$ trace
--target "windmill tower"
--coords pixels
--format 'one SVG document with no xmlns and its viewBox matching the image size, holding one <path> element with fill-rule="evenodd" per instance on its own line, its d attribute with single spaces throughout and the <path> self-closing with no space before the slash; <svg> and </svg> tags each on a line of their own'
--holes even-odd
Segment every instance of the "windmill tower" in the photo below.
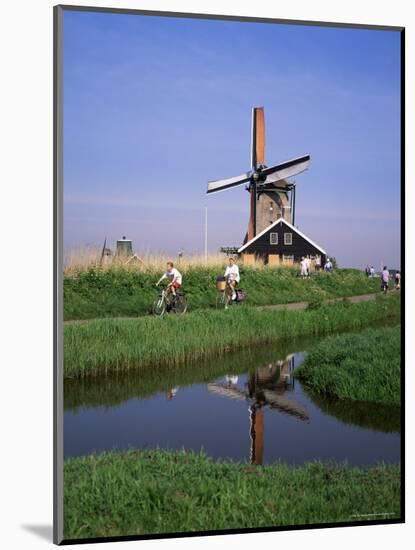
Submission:
<svg viewBox="0 0 415 550">
<path fill-rule="evenodd" d="M 208 182 L 207 194 L 224 190 L 245 184 L 250 194 L 250 208 L 248 228 L 244 243 L 249 241 L 281 217 L 293 225 L 295 220 L 295 183 L 288 182 L 287 178 L 297 175 L 308 168 L 310 160 L 310 154 L 269 167 L 265 166 L 265 120 L 263 107 L 253 107 L 252 112 L 251 151 L 251 170 L 237 177 Z"/>
</svg>

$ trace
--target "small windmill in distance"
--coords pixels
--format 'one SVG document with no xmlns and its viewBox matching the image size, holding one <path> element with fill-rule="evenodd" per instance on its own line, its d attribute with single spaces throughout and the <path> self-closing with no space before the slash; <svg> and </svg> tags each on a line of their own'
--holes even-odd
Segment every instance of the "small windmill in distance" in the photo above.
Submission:
<svg viewBox="0 0 415 550">
<path fill-rule="evenodd" d="M 207 194 L 221 191 L 244 184 L 250 193 L 250 212 L 248 230 L 244 242 L 250 241 L 259 233 L 279 218 L 285 218 L 289 223 L 294 224 L 295 218 L 295 183 L 291 183 L 285 180 L 302 172 L 309 167 L 310 155 L 305 155 L 268 168 L 265 164 L 265 124 L 263 107 L 253 107 L 252 112 L 251 157 L 251 169 L 242 175 L 230 178 L 208 182 Z"/>
</svg>

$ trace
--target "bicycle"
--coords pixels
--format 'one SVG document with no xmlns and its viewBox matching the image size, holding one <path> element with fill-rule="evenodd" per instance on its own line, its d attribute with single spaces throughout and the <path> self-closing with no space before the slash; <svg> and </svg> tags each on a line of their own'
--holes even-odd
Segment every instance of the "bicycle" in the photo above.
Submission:
<svg viewBox="0 0 415 550">
<path fill-rule="evenodd" d="M 229 305 L 233 303 L 232 297 L 233 289 L 229 283 L 229 279 L 226 283 L 225 289 L 221 290 L 218 289 L 216 299 L 216 308 L 218 309 L 222 309 L 222 308 L 226 309 L 230 306 Z"/>
<path fill-rule="evenodd" d="M 157 299 L 153 302 L 152 309 L 152 313 L 157 316 L 163 316 L 167 312 L 171 312 L 179 314 L 185 314 L 188 306 L 186 296 L 182 292 L 177 290 L 175 296 L 170 292 L 167 291 L 167 289 L 163 289 Z"/>
</svg>

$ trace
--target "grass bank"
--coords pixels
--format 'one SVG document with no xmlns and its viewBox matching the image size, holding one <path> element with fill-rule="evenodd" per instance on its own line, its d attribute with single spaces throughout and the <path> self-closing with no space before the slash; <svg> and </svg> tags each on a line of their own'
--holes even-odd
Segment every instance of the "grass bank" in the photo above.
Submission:
<svg viewBox="0 0 415 550">
<path fill-rule="evenodd" d="M 106 376 L 66 379 L 64 389 L 64 410 L 76 410 L 81 407 L 112 406 L 123 402 L 134 397 L 145 398 L 160 392 L 165 392 L 174 387 L 208 383 L 215 379 L 228 373 L 239 374 L 247 372 L 253 368 L 264 366 L 279 360 L 283 360 L 290 354 L 298 351 L 307 349 L 318 341 L 315 336 L 282 340 L 266 346 L 261 345 L 245 348 L 237 353 L 220 354 L 217 361 L 215 356 L 210 356 L 198 359 L 194 364 L 185 363 L 177 364 L 172 368 L 168 365 L 162 366 L 158 364 L 156 376 L 153 369 L 132 369 L 127 373 L 110 373 Z"/>
<path fill-rule="evenodd" d="M 257 343 L 265 343 L 280 339 L 311 335 L 320 335 L 347 329 L 358 329 L 383 319 L 398 319 L 400 315 L 400 299 L 398 295 L 389 295 L 370 302 L 353 304 L 343 302 L 303 311 L 271 310 L 260 310 L 256 308 L 232 308 L 227 311 L 215 311 L 203 310 L 178 317 L 173 315 L 162 318 L 145 317 L 136 319 L 110 320 L 101 319 L 79 324 L 69 324 L 64 327 L 64 377 L 70 378 L 124 371 L 135 368 L 156 367 L 168 364 L 172 367 L 216 353 L 223 353 Z"/>
<path fill-rule="evenodd" d="M 110 407 L 136 397 L 143 398 L 166 392 L 177 386 L 183 387 L 195 384 L 208 383 L 228 373 L 239 374 L 285 359 L 289 354 L 310 349 L 318 343 L 324 336 L 311 336 L 281 340 L 265 345 L 257 345 L 242 349 L 236 353 L 221 354 L 218 358 L 211 356 L 199 359 L 193 363 L 176 364 L 173 369 L 168 365 L 158 366 L 155 374 L 153 369 L 133 369 L 126 373 L 115 373 L 104 376 L 67 379 L 64 385 L 64 409 L 74 411 L 80 408 L 103 406 Z M 326 414 L 335 417 L 348 424 L 385 432 L 400 432 L 401 407 L 356 401 L 351 408 L 349 401 L 328 398 L 309 390 L 309 398 Z"/>
<path fill-rule="evenodd" d="M 64 275 L 64 319 L 68 320 L 110 317 L 127 317 L 147 314 L 153 301 L 157 296 L 155 285 L 160 276 L 160 270 L 119 267 L 105 268 L 93 268 L 77 270 L 71 270 Z M 298 269 L 292 268 L 252 267 L 240 266 L 242 286 L 247 292 L 249 305 L 281 304 L 304 301 L 320 301 L 325 299 L 370 293 L 379 291 L 379 280 L 368 278 L 361 271 L 353 269 L 339 269 L 329 275 L 325 273 L 313 273 L 309 279 L 304 280 L 299 277 Z M 183 289 L 188 298 L 190 310 L 214 308 L 216 296 L 215 284 L 216 276 L 224 272 L 225 265 L 200 267 L 190 266 L 183 268 Z"/>
<path fill-rule="evenodd" d="M 398 519 L 400 515 L 400 469 L 398 465 L 380 465 L 368 468 L 353 468 L 342 465 L 311 463 L 296 468 L 281 464 L 254 467 L 247 464 L 227 461 L 215 462 L 203 454 L 161 451 L 131 451 L 122 453 L 113 452 L 66 460 L 64 467 L 65 488 L 64 499 L 64 535 L 67 539 L 160 533 L 251 528 L 322 523 L 361 521 L 368 519 Z"/>
<path fill-rule="evenodd" d="M 311 349 L 304 362 L 296 371 L 296 376 L 316 393 L 344 400 L 366 401 L 391 405 L 400 405 L 400 382 L 401 344 L 400 325 L 395 327 L 372 329 L 366 330 L 360 334 L 348 334 L 326 338 Z"/>
</svg>

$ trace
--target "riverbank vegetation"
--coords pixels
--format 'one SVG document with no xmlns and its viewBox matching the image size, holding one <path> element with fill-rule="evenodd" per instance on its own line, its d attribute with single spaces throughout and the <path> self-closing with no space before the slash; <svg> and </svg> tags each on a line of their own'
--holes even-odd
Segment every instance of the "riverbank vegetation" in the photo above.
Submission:
<svg viewBox="0 0 415 550">
<path fill-rule="evenodd" d="M 400 316 L 400 298 L 397 294 L 379 297 L 371 302 L 357 303 L 342 302 L 302 311 L 231 307 L 228 311 L 215 311 L 203 310 L 180 316 L 171 315 L 164 318 L 145 317 L 134 319 L 101 319 L 80 323 L 67 324 L 64 328 L 64 377 L 69 378 L 105 374 L 149 367 L 157 368 L 167 365 L 171 367 L 214 354 L 224 353 L 252 345 L 301 336 L 326 334 L 347 329 L 357 329 L 370 325 L 383 319 L 398 320 Z"/>
<path fill-rule="evenodd" d="M 401 348 L 400 325 L 393 327 L 370 329 L 366 330 L 359 334 L 347 334 L 329 337 L 325 339 L 312 348 L 306 357 L 304 362 L 296 371 L 295 375 L 308 387 L 318 394 L 343 400 L 363 401 L 391 405 L 400 405 Z"/>
<path fill-rule="evenodd" d="M 148 314 L 158 291 L 155 285 L 165 264 L 157 268 L 153 266 L 143 268 L 140 264 L 130 266 L 113 266 L 109 268 L 91 267 L 84 269 L 68 269 L 64 275 L 64 320 L 70 320 L 109 317 L 131 317 Z M 251 267 L 241 265 L 240 269 L 241 275 L 241 286 L 246 290 L 248 303 L 252 305 L 282 304 L 302 301 L 317 302 L 332 298 L 379 292 L 379 279 L 366 277 L 363 272 L 355 269 L 338 269 L 331 274 L 313 272 L 309 279 L 302 279 L 297 268 L 279 267 Z M 183 290 L 188 298 L 189 310 L 194 310 L 215 307 L 216 297 L 215 281 L 217 276 L 224 273 L 225 263 L 204 266 L 186 265 L 177 265 L 183 274 Z"/>
<path fill-rule="evenodd" d="M 247 372 L 254 366 L 258 367 L 283 360 L 290 354 L 306 349 L 319 341 L 314 337 L 303 337 L 278 341 L 266 346 L 261 345 L 248 347 L 235 353 L 219 354 L 217 358 L 213 355 L 198 359 L 194 364 L 180 363 L 171 368 L 168 364 L 164 365 L 158 365 L 156 376 L 153 369 L 132 369 L 127 373 L 111 373 L 106 376 L 66 379 L 64 390 L 64 410 L 75 410 L 81 407 L 112 406 L 123 402 L 134 397 L 145 398 L 160 392 L 166 392 L 177 386 L 183 387 L 195 384 L 206 384 L 228 373 L 239 374 Z"/>
<path fill-rule="evenodd" d="M 65 460 L 64 468 L 64 533 L 65 539 L 127 535 L 252 528 L 307 524 L 396 519 L 400 518 L 400 467 L 396 465 L 378 465 L 366 468 L 358 468 L 332 464 L 310 463 L 300 467 L 291 467 L 279 463 L 268 466 L 256 466 L 228 461 L 216 462 L 201 453 L 133 450 L 121 453 L 112 452 Z"/>
</svg>

